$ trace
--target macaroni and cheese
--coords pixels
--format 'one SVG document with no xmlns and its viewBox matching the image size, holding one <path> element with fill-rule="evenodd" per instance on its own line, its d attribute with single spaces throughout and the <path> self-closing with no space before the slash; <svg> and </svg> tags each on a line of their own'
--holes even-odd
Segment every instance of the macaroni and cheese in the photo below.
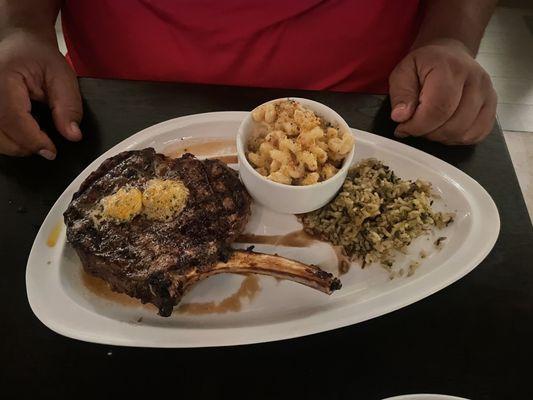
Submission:
<svg viewBox="0 0 533 400">
<path fill-rule="evenodd" d="M 326 180 L 335 175 L 354 145 L 354 139 L 350 132 L 341 131 L 338 127 L 329 123 L 309 109 L 294 100 L 285 100 L 275 103 L 270 103 L 258 107 L 252 111 L 252 117 L 256 124 L 256 128 L 248 143 L 247 159 L 260 174 L 275 182 L 291 185 L 311 185 Z"/>
</svg>

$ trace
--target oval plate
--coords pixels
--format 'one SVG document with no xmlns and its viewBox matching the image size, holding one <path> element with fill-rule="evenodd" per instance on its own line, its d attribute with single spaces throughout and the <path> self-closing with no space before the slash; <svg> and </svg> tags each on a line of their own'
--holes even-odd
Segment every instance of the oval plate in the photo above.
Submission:
<svg viewBox="0 0 533 400">
<path fill-rule="evenodd" d="M 63 335 L 85 341 L 115 345 L 157 347 L 196 347 L 236 345 L 272 341 L 297 337 L 339 328 L 382 315 L 415 302 L 449 285 L 469 272 L 485 258 L 497 239 L 500 224 L 497 208 L 488 193 L 474 180 L 456 168 L 432 156 L 408 146 L 367 132 L 354 130 L 356 141 L 356 162 L 366 157 L 375 157 L 391 167 L 398 176 L 407 179 L 421 178 L 430 181 L 443 198 L 434 204 L 437 209 L 455 211 L 455 223 L 435 234 L 417 239 L 409 248 L 409 254 L 402 255 L 395 265 L 402 269 L 418 258 L 421 248 L 429 254 L 413 276 L 391 279 L 387 271 L 376 264 L 362 269 L 356 264 L 342 278 L 343 288 L 329 296 L 294 283 L 266 277 L 259 278 L 261 290 L 253 300 L 244 303 L 240 311 L 221 314 L 191 315 L 175 312 L 168 319 L 157 316 L 153 308 L 134 303 L 116 302 L 96 295 L 83 284 L 81 264 L 73 249 L 66 243 L 64 225 L 54 246 L 47 245 L 47 239 L 62 220 L 62 214 L 81 182 L 107 158 L 125 150 L 153 147 L 160 152 L 184 138 L 205 137 L 232 140 L 245 112 L 221 112 L 195 115 L 170 120 L 150 127 L 128 138 L 105 153 L 88 166 L 69 186 L 55 203 L 38 232 L 29 257 L 26 274 L 27 295 L 33 312 L 49 328 Z M 337 274 L 336 254 L 328 244 L 317 242 L 310 247 L 298 248 L 258 245 L 255 250 L 282 255 L 322 267 Z M 202 282 L 184 297 L 181 303 L 219 301 L 237 291 L 244 277 L 228 274 L 213 277 Z M 295 217 L 278 214 L 255 205 L 246 231 L 258 234 L 284 234 L 301 228 Z M 439 250 L 432 245 L 437 236 L 447 236 L 444 247 Z"/>
</svg>

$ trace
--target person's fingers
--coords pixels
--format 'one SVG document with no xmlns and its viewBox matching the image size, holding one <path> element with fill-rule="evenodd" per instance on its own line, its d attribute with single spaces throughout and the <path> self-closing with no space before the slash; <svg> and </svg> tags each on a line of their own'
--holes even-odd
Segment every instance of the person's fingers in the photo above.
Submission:
<svg viewBox="0 0 533 400">
<path fill-rule="evenodd" d="M 453 115 L 459 104 L 462 95 L 464 80 L 462 76 L 452 73 L 451 69 L 447 68 L 433 68 L 427 75 L 422 83 L 422 87 L 419 99 L 419 103 L 412 118 L 398 126 L 397 130 L 400 136 L 422 136 L 439 128 Z"/>
<path fill-rule="evenodd" d="M 48 159 L 54 159 L 56 154 L 56 149 L 53 143 L 45 133 L 41 131 L 39 125 L 31 115 L 31 104 L 27 88 L 22 77 L 18 75 L 9 75 L 0 78 L 0 92 L 3 96 L 0 100 L 0 129 L 9 139 L 17 144 L 26 151 L 32 153 L 36 153 Z"/>
<path fill-rule="evenodd" d="M 79 126 L 82 116 L 82 104 L 78 84 L 74 73 L 66 66 L 56 66 L 51 70 L 47 72 L 46 81 L 46 89 L 48 101 L 56 128 L 66 139 L 73 141 L 77 141 L 81 140 L 82 136 Z"/>
<path fill-rule="evenodd" d="M 27 71 L 24 75 L 24 82 L 27 88 L 29 95 L 30 99 L 40 102 L 46 103 L 46 95 L 44 91 L 43 79 L 40 71 Z"/>
<path fill-rule="evenodd" d="M 400 63 L 391 74 L 389 78 L 389 92 L 392 110 L 390 118 L 396 122 L 404 122 L 410 119 L 414 113 L 418 103 L 419 91 L 419 84 L 416 67 L 413 58 L 408 58 Z"/>
<path fill-rule="evenodd" d="M 492 88 L 488 99 L 481 109 L 476 119 L 460 141 L 460 144 L 475 144 L 481 142 L 491 131 L 494 123 L 497 105 L 497 96 L 495 91 Z"/>
<path fill-rule="evenodd" d="M 25 150 L 16 143 L 9 138 L 4 132 L 0 131 L 0 154 L 11 156 L 15 156 L 19 157 L 24 156 L 31 154 L 29 151 Z"/>
<path fill-rule="evenodd" d="M 477 117 L 485 99 L 481 92 L 477 82 L 467 82 L 464 87 L 462 96 L 459 104 L 454 114 L 444 125 L 429 133 L 424 137 L 430 140 L 439 142 L 456 141 L 461 139 Z"/>
</svg>

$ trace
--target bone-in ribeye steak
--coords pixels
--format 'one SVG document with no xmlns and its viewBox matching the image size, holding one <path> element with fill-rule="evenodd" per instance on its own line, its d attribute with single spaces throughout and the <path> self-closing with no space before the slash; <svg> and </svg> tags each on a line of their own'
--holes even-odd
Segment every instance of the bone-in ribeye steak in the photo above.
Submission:
<svg viewBox="0 0 533 400">
<path fill-rule="evenodd" d="M 67 238 L 78 254 L 86 271 L 107 281 L 112 289 L 140 299 L 144 303 L 152 303 L 158 307 L 160 316 L 169 316 L 173 308 L 194 283 L 216 273 L 258 273 L 296 281 L 329 294 L 340 287 L 340 281 L 332 275 L 318 268 L 276 256 L 231 249 L 230 244 L 243 230 L 250 214 L 251 199 L 234 171 L 218 160 L 199 160 L 189 153 L 175 160 L 158 153 L 151 148 L 123 152 L 108 159 L 81 184 L 64 215 L 67 231 Z M 190 192 L 185 207 L 175 218 L 165 221 L 152 220 L 141 214 L 124 223 L 106 221 L 96 224 L 90 214 L 103 197 L 111 195 L 124 186 L 143 188 L 147 181 L 155 178 L 165 180 L 180 180 Z"/>
</svg>

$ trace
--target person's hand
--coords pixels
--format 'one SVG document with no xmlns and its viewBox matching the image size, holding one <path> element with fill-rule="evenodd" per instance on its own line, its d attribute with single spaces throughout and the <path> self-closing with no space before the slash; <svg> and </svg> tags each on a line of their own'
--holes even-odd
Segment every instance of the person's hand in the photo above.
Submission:
<svg viewBox="0 0 533 400">
<path fill-rule="evenodd" d="M 16 31 L 0 40 L 0 154 L 15 156 L 24 156 L 36 153 L 51 161 L 56 155 L 56 148 L 45 132 L 41 131 L 38 124 L 31 115 L 31 100 L 47 102 L 51 110 L 55 126 L 62 136 L 72 141 L 79 141 L 82 136 L 78 125 L 82 116 L 82 105 L 78 85 L 75 75 L 55 45 L 44 40 L 36 35 L 22 31 Z"/>
<path fill-rule="evenodd" d="M 477 143 L 487 136 L 493 125 L 496 111 L 497 97 L 488 74 L 475 60 L 464 45 L 457 41 L 443 40 L 414 49 L 400 62 L 391 74 L 389 79 L 392 110 L 391 118 L 399 124 L 395 133 L 396 137 L 420 136 L 449 145 L 464 145 Z"/>
</svg>

